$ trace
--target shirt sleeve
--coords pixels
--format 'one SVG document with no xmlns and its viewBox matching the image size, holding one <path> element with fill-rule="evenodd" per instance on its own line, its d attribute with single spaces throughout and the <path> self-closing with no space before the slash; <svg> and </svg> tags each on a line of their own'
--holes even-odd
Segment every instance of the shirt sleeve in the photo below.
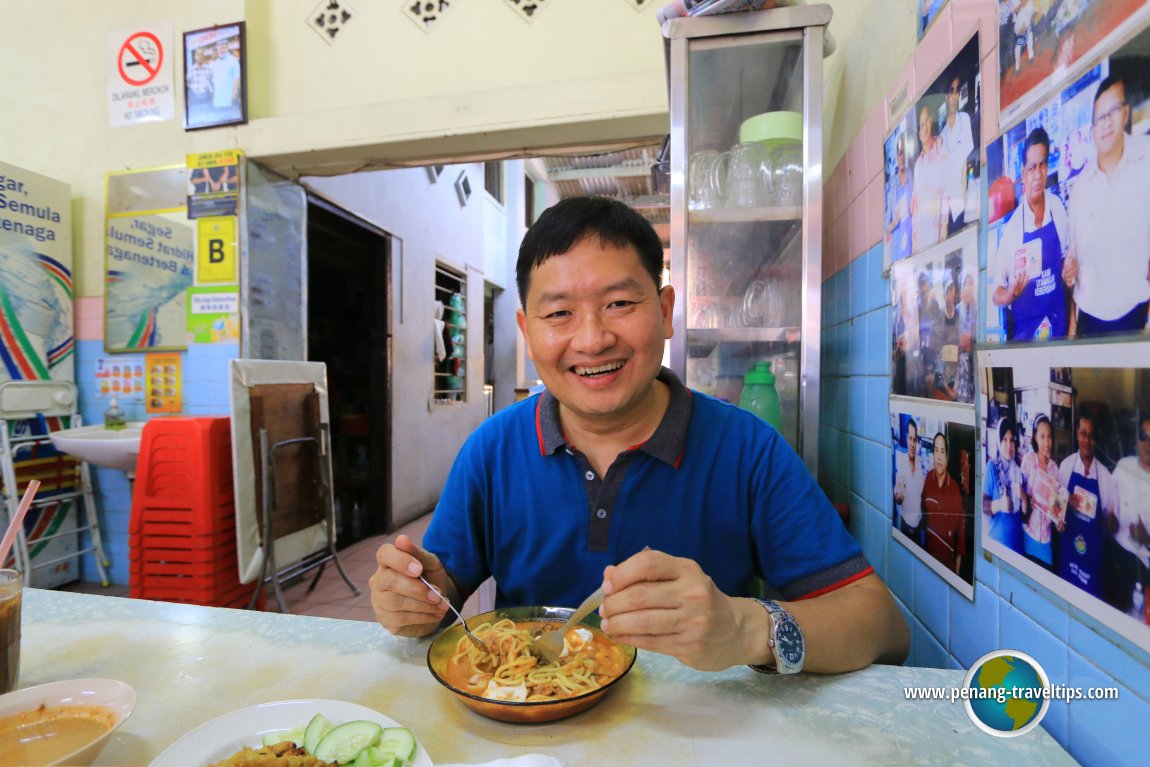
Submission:
<svg viewBox="0 0 1150 767">
<path fill-rule="evenodd" d="M 873 572 L 860 547 L 794 450 L 776 432 L 772 432 L 756 466 L 753 491 L 755 502 L 752 519 L 760 570 L 765 581 L 788 599 L 810 598 L 837 589 Z"/>
</svg>

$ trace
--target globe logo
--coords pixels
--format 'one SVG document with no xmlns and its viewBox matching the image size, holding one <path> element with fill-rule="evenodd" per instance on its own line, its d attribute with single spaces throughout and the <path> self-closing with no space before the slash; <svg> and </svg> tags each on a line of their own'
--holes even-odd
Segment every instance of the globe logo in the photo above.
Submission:
<svg viewBox="0 0 1150 767">
<path fill-rule="evenodd" d="M 1038 726 L 1049 708 L 1050 699 L 1045 693 L 1050 687 L 1049 679 L 1043 668 L 1030 655 L 1014 650 L 997 650 L 989 653 L 978 659 L 964 677 L 963 703 L 967 713 L 973 723 L 985 732 L 998 737 L 1013 737 L 1022 735 Z"/>
</svg>

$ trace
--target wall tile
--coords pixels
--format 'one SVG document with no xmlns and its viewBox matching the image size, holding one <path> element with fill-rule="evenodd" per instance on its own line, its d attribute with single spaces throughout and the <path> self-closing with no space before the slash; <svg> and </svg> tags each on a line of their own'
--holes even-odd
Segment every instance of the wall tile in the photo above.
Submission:
<svg viewBox="0 0 1150 767">
<path fill-rule="evenodd" d="M 922 623 L 916 620 L 912 626 L 912 649 L 913 665 L 918 667 L 937 668 L 949 668 L 949 656 L 942 644 L 938 641 Z"/>
<path fill-rule="evenodd" d="M 1123 638 L 1119 638 L 1087 616 L 1075 613 L 1083 619 L 1070 622 L 1069 641 L 1071 663 L 1076 655 L 1089 659 L 1090 663 L 1119 679 L 1144 701 L 1150 702 L 1150 657 Z M 1113 634 L 1109 638 L 1102 635 L 1101 630 Z"/>
<path fill-rule="evenodd" d="M 914 596 L 912 602 L 914 613 L 935 638 L 941 643 L 949 643 L 949 595 L 953 590 L 941 577 L 920 562 L 916 564 Z"/>
<path fill-rule="evenodd" d="M 889 309 L 879 309 L 870 312 L 864 316 L 866 342 L 868 352 L 863 372 L 868 375 L 888 378 L 891 373 L 890 351 L 891 341 L 891 327 Z"/>
<path fill-rule="evenodd" d="M 843 157 L 846 164 L 847 192 L 848 203 L 855 201 L 863 191 L 867 182 L 864 157 L 865 145 L 865 132 L 860 132 L 851 143 Z"/>
<path fill-rule="evenodd" d="M 917 86 L 914 96 L 916 100 L 931 85 L 958 50 L 952 40 L 952 22 L 949 14 L 940 14 L 917 47 L 914 58 L 915 75 Z"/>
<path fill-rule="evenodd" d="M 1053 683 L 1066 684 L 1068 675 L 1068 651 L 1065 644 L 1019 610 L 1011 606 L 1004 599 L 999 602 L 1000 640 L 1002 646 L 997 649 L 1010 649 L 1024 652 L 1032 656 L 1043 666 Z"/>
<path fill-rule="evenodd" d="M 1150 721 L 1150 703 L 1130 693 L 1128 688 L 1100 670 L 1090 661 L 1072 653 L 1069 662 L 1069 683 L 1072 687 L 1083 688 L 1117 687 L 1119 692 L 1118 700 L 1082 700 L 1069 703 L 1069 740 L 1071 754 L 1083 764 L 1100 765 L 1126 765 L 1145 764 L 1150 746 L 1150 736 L 1145 725 Z"/>
<path fill-rule="evenodd" d="M 865 538 L 863 542 L 864 552 L 868 560 L 882 579 L 887 581 L 887 550 L 890 540 L 891 523 L 889 517 L 885 516 L 878 510 L 867 504 L 866 509 L 867 518 Z"/>
<path fill-rule="evenodd" d="M 881 174 L 868 182 L 862 197 L 865 201 L 865 247 L 871 247 L 882 242 L 883 236 L 883 226 L 885 209 L 884 181 Z M 881 159 L 876 162 L 881 164 Z"/>
<path fill-rule="evenodd" d="M 865 122 L 861 134 L 864 143 L 862 154 L 865 172 L 864 179 L 868 187 L 877 179 L 882 185 L 883 177 L 884 145 L 886 130 L 885 100 L 881 99 L 874 107 Z"/>
<path fill-rule="evenodd" d="M 863 495 L 867 502 L 877 510 L 886 508 L 885 500 L 891 493 L 891 465 L 890 448 L 883 444 L 867 440 L 864 444 L 865 459 L 866 463 Z"/>
<path fill-rule="evenodd" d="M 861 316 L 855 316 L 848 325 L 849 331 L 848 342 L 848 357 L 849 361 L 848 374 L 860 378 L 865 372 L 868 361 L 867 355 L 866 326 L 865 318 Z M 861 429 L 857 433 L 861 433 Z"/>
<path fill-rule="evenodd" d="M 835 237 L 836 247 L 835 251 L 836 269 L 844 269 L 850 264 L 851 259 L 848 253 L 849 234 L 848 225 L 848 217 L 844 208 L 843 214 L 838 216 L 835 223 Z"/>
<path fill-rule="evenodd" d="M 856 318 L 864 314 L 867 308 L 867 302 L 866 291 L 867 287 L 865 259 L 854 257 L 862 254 L 861 250 L 858 254 L 853 254 L 849 269 L 850 286 L 849 305 L 849 314 L 850 318 Z"/>
<path fill-rule="evenodd" d="M 851 201 L 848 207 L 848 219 L 849 223 L 848 236 L 849 259 L 858 259 L 868 247 L 867 236 L 867 223 L 866 200 L 861 193 Z"/>
<path fill-rule="evenodd" d="M 1000 648 L 999 636 L 999 597 L 981 584 L 976 582 L 973 603 L 953 590 L 949 596 L 950 622 L 949 650 L 965 668 L 970 668 L 978 658 L 987 653 Z"/>
<path fill-rule="evenodd" d="M 1041 625 L 1054 636 L 1064 643 L 1068 642 L 1069 626 L 1070 620 L 1065 602 L 1059 605 L 1053 603 L 1043 595 L 1050 593 L 1044 589 L 1042 595 L 1033 586 L 1022 579 L 1011 569 L 1003 568 L 1000 572 L 999 594 L 1003 601 L 1011 604 Z"/>
<path fill-rule="evenodd" d="M 884 376 L 867 377 L 866 386 L 865 405 L 867 410 L 864 428 L 864 435 L 868 439 L 887 447 L 890 439 L 889 403 L 889 387 L 890 379 Z"/>
<path fill-rule="evenodd" d="M 883 261 L 882 242 L 871 248 L 871 265 L 867 273 L 868 281 L 868 302 L 871 309 L 891 306 L 891 290 L 889 278 L 883 275 Z"/>
<path fill-rule="evenodd" d="M 865 481 L 866 463 L 866 448 L 867 442 L 860 437 L 852 435 L 847 438 L 851 461 L 849 478 L 847 484 L 848 489 L 853 493 L 861 496 Z"/>
<path fill-rule="evenodd" d="M 858 377 L 853 377 L 845 380 L 845 384 L 847 388 L 847 431 L 854 437 L 860 438 L 864 430 L 866 401 L 865 396 L 865 379 Z"/>
<path fill-rule="evenodd" d="M 896 595 L 906 604 L 912 604 L 914 591 L 914 569 L 917 564 L 917 560 L 906 547 L 896 540 L 892 540 L 888 543 L 887 550 L 888 574 L 887 584 Z"/>
<path fill-rule="evenodd" d="M 851 492 L 848 500 L 849 511 L 848 528 L 855 539 L 861 543 L 865 539 L 866 535 L 867 518 L 865 511 L 865 502 L 857 493 Z"/>
<path fill-rule="evenodd" d="M 981 78 L 982 86 L 982 95 L 980 104 L 983 144 L 988 143 L 989 139 L 999 133 L 1000 127 L 999 101 L 1000 97 L 998 77 L 985 75 Z M 982 60 L 981 69 L 983 73 L 997 72 L 996 54 Z M 985 201 L 985 189 L 983 198 Z"/>
</svg>

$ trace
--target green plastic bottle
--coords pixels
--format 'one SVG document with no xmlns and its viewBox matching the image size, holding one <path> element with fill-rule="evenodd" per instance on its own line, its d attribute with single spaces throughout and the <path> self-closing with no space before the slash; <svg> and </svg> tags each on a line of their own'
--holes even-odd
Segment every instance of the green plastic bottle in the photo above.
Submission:
<svg viewBox="0 0 1150 767">
<path fill-rule="evenodd" d="M 740 407 L 757 415 L 778 430 L 781 426 L 781 412 L 779 399 L 775 386 L 775 377 L 771 371 L 771 362 L 761 361 L 754 364 L 746 374 L 739 402 Z"/>
</svg>

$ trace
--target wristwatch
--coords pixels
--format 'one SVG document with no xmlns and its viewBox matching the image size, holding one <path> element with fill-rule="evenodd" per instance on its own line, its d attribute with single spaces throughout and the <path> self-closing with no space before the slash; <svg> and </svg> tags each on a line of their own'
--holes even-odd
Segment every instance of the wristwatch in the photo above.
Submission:
<svg viewBox="0 0 1150 767">
<path fill-rule="evenodd" d="M 775 660 L 775 664 L 753 665 L 749 666 L 755 671 L 767 674 L 793 674 L 801 671 L 805 657 L 805 642 L 801 630 L 791 614 L 775 601 L 754 599 L 770 614 L 771 632 L 769 641 Z"/>
</svg>

